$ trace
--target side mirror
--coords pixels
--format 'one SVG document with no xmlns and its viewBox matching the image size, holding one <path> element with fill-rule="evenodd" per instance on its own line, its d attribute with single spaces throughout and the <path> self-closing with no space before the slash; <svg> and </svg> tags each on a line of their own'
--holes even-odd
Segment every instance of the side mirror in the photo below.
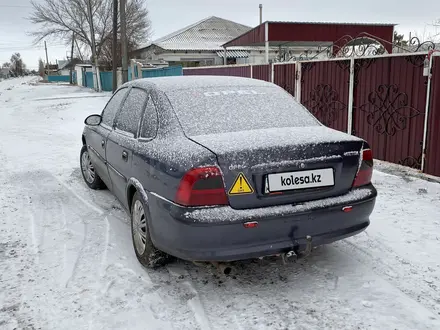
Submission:
<svg viewBox="0 0 440 330">
<path fill-rule="evenodd" d="M 85 125 L 93 126 L 97 126 L 101 123 L 102 119 L 101 115 L 95 114 L 89 116 L 84 120 Z"/>
</svg>

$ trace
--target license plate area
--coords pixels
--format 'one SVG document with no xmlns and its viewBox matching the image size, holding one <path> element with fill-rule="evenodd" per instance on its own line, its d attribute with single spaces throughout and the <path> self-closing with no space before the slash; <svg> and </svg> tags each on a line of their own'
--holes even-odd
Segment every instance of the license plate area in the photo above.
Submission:
<svg viewBox="0 0 440 330">
<path fill-rule="evenodd" d="M 300 171 L 277 173 L 267 175 L 265 180 L 266 186 L 265 192 L 268 193 L 298 190 L 317 188 L 330 187 L 334 186 L 334 170 L 331 168 L 326 168 L 324 169 L 308 170 Z"/>
</svg>

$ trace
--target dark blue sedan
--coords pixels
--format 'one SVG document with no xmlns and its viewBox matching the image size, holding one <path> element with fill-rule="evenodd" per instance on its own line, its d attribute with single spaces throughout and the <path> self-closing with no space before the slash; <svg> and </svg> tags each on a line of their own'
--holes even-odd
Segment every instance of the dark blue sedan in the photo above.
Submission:
<svg viewBox="0 0 440 330">
<path fill-rule="evenodd" d="M 136 80 L 124 85 L 117 90 L 100 115 L 88 116 L 82 138 L 81 167 L 85 182 L 92 189 L 109 188 L 130 214 L 134 249 L 139 260 L 144 266 L 153 267 L 164 264 L 172 256 L 193 261 L 230 261 L 276 255 L 292 256 L 314 247 L 354 235 L 367 228 L 377 193 L 371 182 L 373 167 L 373 157 L 368 143 L 361 139 L 325 127 L 289 94 L 274 84 L 252 79 L 232 77 L 191 76 L 158 78 Z"/>
</svg>

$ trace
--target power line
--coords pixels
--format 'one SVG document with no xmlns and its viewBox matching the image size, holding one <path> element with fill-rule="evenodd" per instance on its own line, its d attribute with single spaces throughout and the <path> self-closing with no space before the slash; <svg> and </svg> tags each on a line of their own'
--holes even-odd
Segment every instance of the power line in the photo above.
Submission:
<svg viewBox="0 0 440 330">
<path fill-rule="evenodd" d="M 0 51 L 4 51 L 23 50 L 35 50 L 44 49 L 44 45 L 40 45 L 42 46 L 22 46 L 4 47 L 0 47 Z M 54 47 L 56 48 L 67 47 L 66 45 L 62 44 L 59 44 L 55 45 L 48 45 L 48 47 Z"/>
<path fill-rule="evenodd" d="M 0 5 L 0 8 L 33 8 L 32 6 L 24 5 Z"/>
</svg>

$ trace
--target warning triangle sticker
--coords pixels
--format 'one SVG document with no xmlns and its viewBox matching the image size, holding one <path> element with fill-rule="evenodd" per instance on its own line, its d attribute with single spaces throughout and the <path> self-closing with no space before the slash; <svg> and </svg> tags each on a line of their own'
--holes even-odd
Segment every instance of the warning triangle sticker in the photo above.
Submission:
<svg viewBox="0 0 440 330">
<path fill-rule="evenodd" d="M 250 194 L 254 192 L 253 188 L 251 186 L 246 178 L 243 173 L 239 173 L 239 174 L 234 182 L 234 183 L 229 191 L 229 195 L 235 195 Z"/>
</svg>

